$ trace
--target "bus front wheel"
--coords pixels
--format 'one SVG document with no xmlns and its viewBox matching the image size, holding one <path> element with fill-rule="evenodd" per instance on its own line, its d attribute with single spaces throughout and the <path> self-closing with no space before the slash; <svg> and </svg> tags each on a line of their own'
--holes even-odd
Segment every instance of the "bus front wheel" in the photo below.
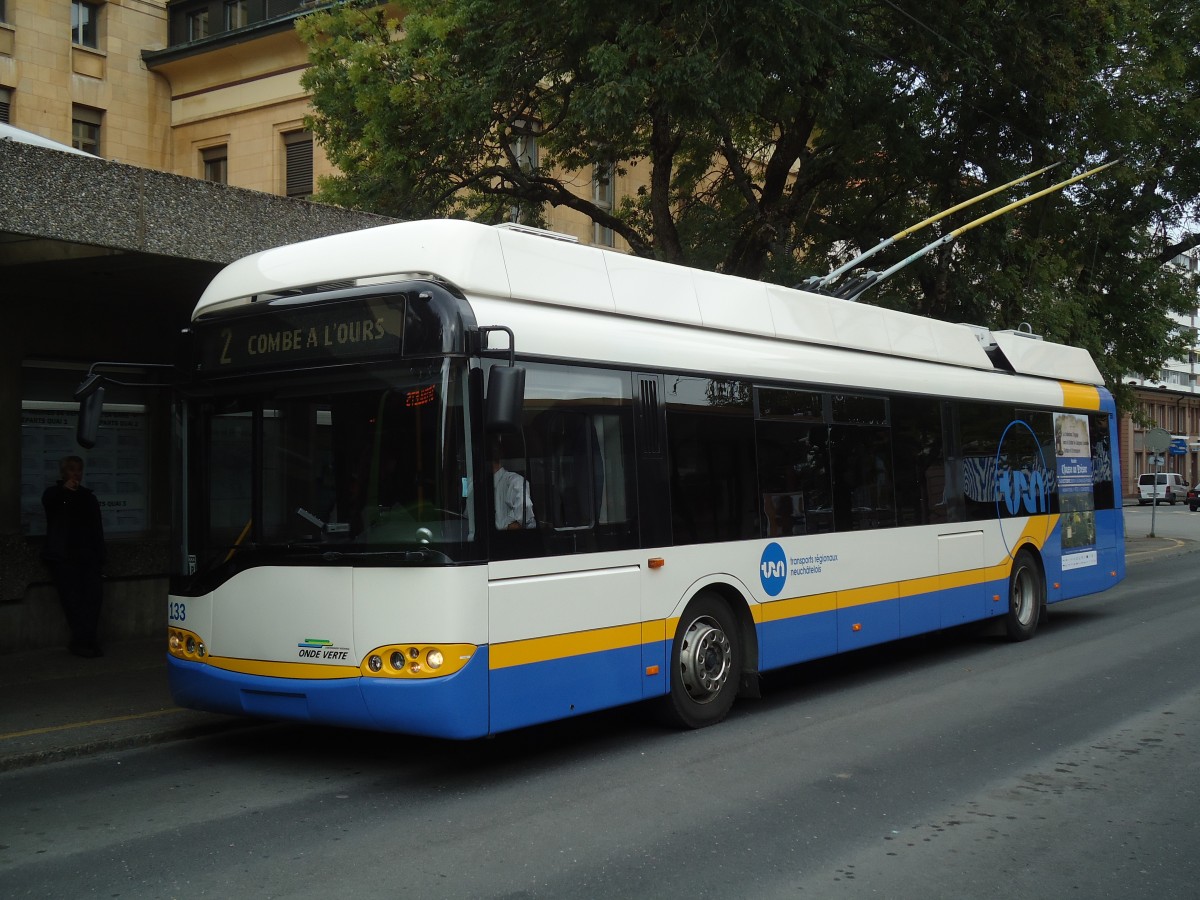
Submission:
<svg viewBox="0 0 1200 900">
<path fill-rule="evenodd" d="M 1037 628 L 1042 608 L 1045 602 L 1045 582 L 1040 568 L 1033 554 L 1026 550 L 1021 550 L 1015 556 L 1010 576 L 1008 610 L 1005 623 L 1008 638 L 1013 641 L 1024 641 L 1032 637 Z"/>
<path fill-rule="evenodd" d="M 713 593 L 701 593 L 687 604 L 672 645 L 670 669 L 671 676 L 669 693 L 663 699 L 664 718 L 671 724 L 687 728 L 699 728 L 720 722 L 730 711 L 738 690 L 742 661 L 742 652 L 736 619 L 727 604 Z"/>
</svg>

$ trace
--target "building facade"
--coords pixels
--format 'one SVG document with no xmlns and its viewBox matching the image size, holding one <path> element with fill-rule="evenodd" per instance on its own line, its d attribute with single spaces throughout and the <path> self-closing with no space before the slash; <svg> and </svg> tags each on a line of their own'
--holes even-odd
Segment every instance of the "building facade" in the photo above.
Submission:
<svg viewBox="0 0 1200 900">
<path fill-rule="evenodd" d="M 1135 396 L 1133 408 L 1124 412 L 1120 428 L 1122 457 L 1124 461 L 1123 490 L 1126 497 L 1137 496 L 1138 474 L 1156 471 L 1179 473 L 1188 485 L 1200 483 L 1200 391 L 1197 384 L 1197 355 L 1200 350 L 1200 309 L 1192 309 L 1189 315 L 1174 315 L 1175 322 L 1185 334 L 1190 334 L 1190 351 L 1186 360 L 1168 360 L 1154 378 L 1128 377 L 1126 383 Z M 1164 454 L 1156 454 L 1147 448 L 1145 441 L 1147 432 L 1154 427 L 1164 428 L 1172 437 L 1172 448 Z M 1173 264 L 1200 278 L 1200 255 L 1194 254 L 1176 257 Z"/>
<path fill-rule="evenodd" d="M 281 196 L 309 198 L 321 177 L 333 169 L 303 123 L 312 108 L 299 82 L 308 56 L 294 29 L 296 19 L 322 3 L 305 0 L 0 0 L 0 121 L 111 160 Z M 627 250 L 622 240 L 575 211 L 561 207 L 544 211 L 548 226 L 585 242 Z M 637 190 L 633 177 L 599 166 L 589 178 L 576 178 L 579 188 L 603 208 L 615 208 L 620 198 Z M 522 156 L 537 164 L 536 135 L 523 138 Z"/>
</svg>

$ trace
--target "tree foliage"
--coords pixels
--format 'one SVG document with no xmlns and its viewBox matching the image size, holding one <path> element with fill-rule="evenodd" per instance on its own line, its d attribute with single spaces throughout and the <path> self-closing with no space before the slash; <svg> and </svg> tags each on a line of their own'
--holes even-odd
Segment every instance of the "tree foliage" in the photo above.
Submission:
<svg viewBox="0 0 1200 900">
<path fill-rule="evenodd" d="M 621 235 L 636 254 L 783 283 L 826 271 L 879 239 L 994 186 L 1056 161 L 1058 178 L 1120 156 L 1121 164 L 964 234 L 863 296 L 864 300 L 946 319 L 1007 328 L 1028 321 L 1037 332 L 1092 349 L 1112 382 L 1125 372 L 1151 373 L 1182 346 L 1165 314 L 1195 307 L 1195 288 L 1165 262 L 1200 243 L 1200 15 L 1193 0 L 965 0 L 952 4 L 918 4 L 908 0 L 604 0 L 413 0 L 402 8 L 353 0 L 307 17 L 298 25 L 312 56 L 302 84 L 313 94 L 313 129 L 341 174 L 322 182 L 321 199 L 405 218 L 458 215 L 499 222 L 516 207 L 532 222 L 549 206 L 567 206 Z M 644 188 L 611 211 L 594 204 L 587 188 L 594 165 L 636 171 Z M 874 265 L 885 266 L 1005 200 L 997 197 L 904 241 Z M 539 157 L 532 167 L 517 151 L 534 122 Z"/>
</svg>

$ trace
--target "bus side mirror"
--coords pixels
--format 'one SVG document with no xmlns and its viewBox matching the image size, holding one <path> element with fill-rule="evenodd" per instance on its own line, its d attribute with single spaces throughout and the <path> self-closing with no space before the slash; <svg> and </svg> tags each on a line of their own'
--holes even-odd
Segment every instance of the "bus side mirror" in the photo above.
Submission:
<svg viewBox="0 0 1200 900">
<path fill-rule="evenodd" d="M 492 431 L 519 431 L 521 424 L 521 416 L 524 400 L 524 393 L 526 370 L 522 367 L 493 365 L 489 372 L 488 385 L 486 400 L 486 428 Z"/>
<path fill-rule="evenodd" d="M 102 412 L 105 389 L 101 383 L 102 377 L 94 374 L 88 376 L 75 392 L 75 397 L 80 403 L 77 425 L 76 439 L 78 444 L 85 449 L 91 449 L 95 447 L 98 429 Z"/>
</svg>

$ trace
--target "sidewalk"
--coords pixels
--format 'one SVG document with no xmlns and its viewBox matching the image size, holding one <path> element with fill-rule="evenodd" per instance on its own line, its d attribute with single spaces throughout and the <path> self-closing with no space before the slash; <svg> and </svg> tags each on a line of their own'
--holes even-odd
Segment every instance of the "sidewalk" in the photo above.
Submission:
<svg viewBox="0 0 1200 900">
<path fill-rule="evenodd" d="M 173 705 L 165 680 L 165 637 L 110 645 L 101 659 L 78 659 L 61 647 L 0 656 L 0 772 L 90 754 L 198 736 L 216 731 L 255 724 L 253 720 L 181 709 Z M 1200 542 L 1138 535 L 1126 539 L 1127 565 L 1200 550 Z"/>
<path fill-rule="evenodd" d="M 71 655 L 64 647 L 0 655 L 0 772 L 67 758 L 196 736 L 216 730 L 249 724 L 253 721 L 181 709 L 172 704 L 166 680 L 165 637 L 107 645 L 104 658 L 84 659 Z"/>
</svg>

